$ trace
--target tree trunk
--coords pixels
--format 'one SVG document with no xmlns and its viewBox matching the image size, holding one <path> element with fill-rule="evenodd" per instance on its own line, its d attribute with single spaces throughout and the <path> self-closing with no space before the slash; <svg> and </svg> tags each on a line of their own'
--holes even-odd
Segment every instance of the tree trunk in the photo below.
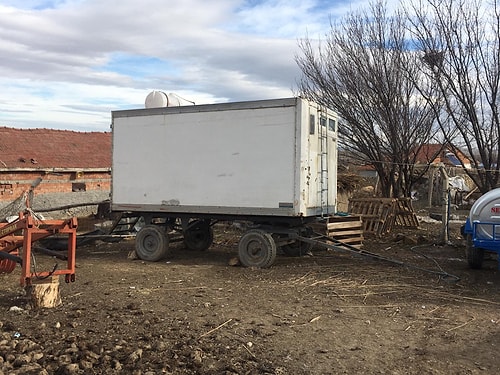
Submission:
<svg viewBox="0 0 500 375">
<path fill-rule="evenodd" d="M 26 294 L 28 298 L 30 304 L 33 309 L 44 308 L 51 308 L 56 307 L 62 304 L 62 301 L 60 295 L 59 280 L 59 276 L 53 276 L 42 280 L 38 280 L 34 279 L 31 285 L 26 286 Z"/>
</svg>

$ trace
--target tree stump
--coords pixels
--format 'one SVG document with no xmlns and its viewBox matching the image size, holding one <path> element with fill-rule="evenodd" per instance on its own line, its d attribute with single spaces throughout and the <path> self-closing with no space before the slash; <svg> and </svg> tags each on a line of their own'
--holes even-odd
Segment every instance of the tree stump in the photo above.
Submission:
<svg viewBox="0 0 500 375">
<path fill-rule="evenodd" d="M 54 276 L 41 280 L 33 279 L 31 285 L 26 286 L 26 294 L 28 298 L 29 303 L 33 309 L 42 308 L 51 308 L 56 307 L 62 304 L 62 301 L 60 296 L 59 281 L 59 276 Z"/>
</svg>

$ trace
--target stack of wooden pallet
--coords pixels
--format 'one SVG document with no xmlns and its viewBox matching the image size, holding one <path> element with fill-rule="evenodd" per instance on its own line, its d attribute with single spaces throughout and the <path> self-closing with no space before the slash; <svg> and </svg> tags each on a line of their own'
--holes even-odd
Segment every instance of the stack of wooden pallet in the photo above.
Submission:
<svg viewBox="0 0 500 375">
<path fill-rule="evenodd" d="M 390 232 L 394 227 L 415 228 L 419 226 L 418 220 L 412 206 L 410 198 L 356 198 L 349 201 L 349 213 L 360 216 L 362 220 L 364 232 L 378 236 L 381 236 Z"/>
<path fill-rule="evenodd" d="M 357 248 L 361 247 L 363 243 L 363 224 L 360 216 L 330 216 L 317 223 L 311 224 L 311 226 L 316 233 L 326 236 L 332 240 L 341 242 Z"/>
</svg>

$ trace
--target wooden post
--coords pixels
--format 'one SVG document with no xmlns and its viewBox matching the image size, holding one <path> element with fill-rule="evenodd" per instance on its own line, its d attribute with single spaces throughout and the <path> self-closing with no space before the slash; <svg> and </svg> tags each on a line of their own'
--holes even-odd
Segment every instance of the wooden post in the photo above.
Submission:
<svg viewBox="0 0 500 375">
<path fill-rule="evenodd" d="M 440 167 L 440 171 L 442 178 L 442 203 L 443 207 L 442 216 L 442 230 L 441 239 L 444 244 L 449 243 L 449 180 L 448 175 L 443 164 Z"/>
<path fill-rule="evenodd" d="M 25 288 L 27 297 L 32 308 L 36 309 L 39 308 L 51 308 L 59 306 L 63 303 L 60 296 L 59 280 L 59 276 L 53 276 L 42 280 L 33 279 L 30 285 L 27 285 Z"/>
<path fill-rule="evenodd" d="M 434 176 L 435 178 L 436 167 L 433 165 L 431 165 L 431 172 L 428 184 L 428 207 L 431 208 L 432 206 L 432 199 L 434 187 Z"/>
</svg>

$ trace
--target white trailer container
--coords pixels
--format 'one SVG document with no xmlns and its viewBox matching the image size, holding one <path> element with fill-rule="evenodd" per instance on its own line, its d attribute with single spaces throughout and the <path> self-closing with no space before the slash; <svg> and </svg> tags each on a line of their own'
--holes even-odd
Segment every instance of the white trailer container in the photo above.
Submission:
<svg viewBox="0 0 500 375">
<path fill-rule="evenodd" d="M 270 266 L 274 260 L 277 245 L 290 250 L 291 242 L 284 233 L 292 228 L 302 228 L 304 224 L 335 212 L 337 193 L 337 116 L 332 111 L 302 98 L 287 98 L 271 100 L 112 111 L 113 160 L 112 165 L 112 211 L 132 212 L 145 217 L 147 225 L 138 234 L 135 247 L 141 259 L 156 260 L 164 256 L 168 249 L 168 238 L 159 238 L 166 231 L 152 223 L 161 223 L 170 228 L 180 221 L 186 244 L 195 249 L 208 248 L 212 240 L 211 225 L 215 220 L 247 220 L 260 227 L 242 236 L 240 243 L 240 259 L 244 265 Z M 256 247 L 254 256 L 249 255 L 251 246 Z M 245 238 L 250 238 L 250 243 L 244 246 Z"/>
</svg>

